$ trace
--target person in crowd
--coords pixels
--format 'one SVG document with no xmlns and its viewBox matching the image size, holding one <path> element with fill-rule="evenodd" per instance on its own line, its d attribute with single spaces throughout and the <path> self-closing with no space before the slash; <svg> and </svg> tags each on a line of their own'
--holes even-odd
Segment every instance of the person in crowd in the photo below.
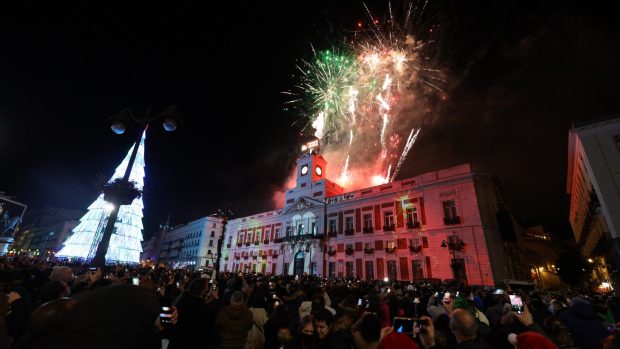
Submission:
<svg viewBox="0 0 620 349">
<path fill-rule="evenodd" d="M 381 306 L 382 319 L 383 323 L 383 327 L 388 327 L 392 326 L 392 319 L 395 317 L 403 317 L 405 313 L 403 309 L 399 306 L 398 296 L 394 293 L 389 293 L 386 298 L 386 301 Z"/>
<path fill-rule="evenodd" d="M 312 313 L 315 313 L 323 309 L 327 309 L 332 315 L 336 315 L 336 310 L 330 307 L 326 306 L 326 301 L 323 293 L 315 293 L 312 297 L 311 301 L 303 301 L 299 307 L 299 318 L 302 319 Z"/>
<path fill-rule="evenodd" d="M 248 308 L 244 305 L 244 297 L 242 291 L 234 291 L 231 296 L 230 304 L 221 309 L 217 315 L 215 321 L 216 328 L 220 337 L 218 348 L 223 349 L 239 349 L 244 348 L 249 331 L 253 325 L 253 319 L 252 314 Z"/>
<path fill-rule="evenodd" d="M 204 348 L 214 347 L 217 342 L 217 333 L 214 327 L 214 320 L 217 312 L 210 305 L 205 302 L 205 298 L 207 291 L 207 280 L 203 278 L 197 278 L 190 282 L 187 289 L 183 292 L 174 305 L 178 314 L 176 324 L 170 327 L 169 349 L 188 348 L 196 348 L 195 334 L 200 333 L 211 340 L 205 342 Z"/>
<path fill-rule="evenodd" d="M 434 321 L 439 315 L 444 314 L 450 316 L 453 309 L 453 297 L 451 292 L 447 291 L 443 293 L 441 301 L 439 305 L 435 305 L 437 298 L 438 293 L 429 298 L 427 309 L 428 313 Z"/>
<path fill-rule="evenodd" d="M 336 347 L 332 341 L 332 335 L 333 315 L 327 309 L 322 309 L 314 314 L 313 319 L 314 332 L 316 337 L 315 348 L 336 349 L 341 349 L 340 347 Z"/>
<path fill-rule="evenodd" d="M 268 319 L 267 313 L 265 307 L 266 302 L 264 293 L 260 288 L 256 288 L 253 292 L 248 301 L 249 309 L 252 315 L 253 321 L 253 325 L 248 335 L 246 346 L 246 349 L 262 349 L 265 343 L 264 326 Z"/>
<path fill-rule="evenodd" d="M 284 341 L 281 339 L 293 338 L 291 328 L 292 318 L 287 310 L 286 306 L 282 304 L 279 304 L 275 306 L 269 320 L 264 324 L 265 342 L 264 349 L 278 349 L 282 347 L 289 348 L 291 347 L 293 343 Z"/>
<path fill-rule="evenodd" d="M 606 328 L 598 318 L 594 310 L 591 306 L 588 301 L 580 297 L 572 297 L 570 307 L 559 316 L 560 321 L 565 324 L 572 334 L 576 344 L 583 349 L 589 349 L 600 348 L 600 344 L 609 334 Z"/>
<path fill-rule="evenodd" d="M 418 349 L 418 344 L 405 334 L 395 332 L 391 327 L 382 328 L 382 322 L 378 316 L 372 313 L 366 313 L 352 326 L 353 342 L 356 349 Z"/>
<path fill-rule="evenodd" d="M 482 339 L 478 337 L 478 323 L 472 314 L 468 311 L 464 309 L 455 309 L 450 316 L 450 327 L 455 336 L 458 349 L 467 349 L 471 348 L 480 349 L 490 349 L 491 347 Z"/>
<path fill-rule="evenodd" d="M 300 322 L 299 330 L 297 338 L 295 347 L 301 349 L 310 349 L 314 348 L 315 343 L 314 338 L 315 340 L 314 332 L 313 319 L 311 315 L 306 315 Z"/>
</svg>

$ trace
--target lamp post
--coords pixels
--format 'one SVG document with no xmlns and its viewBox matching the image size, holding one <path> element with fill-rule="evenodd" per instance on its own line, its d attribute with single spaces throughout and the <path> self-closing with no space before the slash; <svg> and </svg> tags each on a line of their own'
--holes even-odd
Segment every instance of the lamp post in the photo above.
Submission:
<svg viewBox="0 0 620 349">
<path fill-rule="evenodd" d="M 448 239 L 448 241 L 442 240 L 441 248 L 447 248 L 451 251 L 452 255 L 451 267 L 453 272 L 453 276 L 455 280 L 457 280 L 460 284 L 462 276 L 462 265 L 456 263 L 456 251 L 462 251 L 465 246 L 465 244 L 461 238 L 454 232 Z"/>
<path fill-rule="evenodd" d="M 234 214 L 229 204 L 225 204 L 222 208 L 219 209 L 215 216 L 222 218 L 222 228 L 221 235 L 218 237 L 216 258 L 215 262 L 213 276 L 214 274 L 214 280 L 218 280 L 219 275 L 220 263 L 222 252 L 222 247 L 223 241 L 225 237 L 226 228 L 229 218 L 234 215 Z"/>
<path fill-rule="evenodd" d="M 128 124 L 132 123 L 140 125 L 139 131 L 136 135 L 136 142 L 131 155 L 125 172 L 123 178 L 106 184 L 104 187 L 104 200 L 113 205 L 101 238 L 93 258 L 90 262 L 91 266 L 100 267 L 105 267 L 105 257 L 109 247 L 109 243 L 111 238 L 121 205 L 128 205 L 132 203 L 135 198 L 139 197 L 141 193 L 129 179 L 137 154 L 143 133 L 151 122 L 164 118 L 163 126 L 165 130 L 171 132 L 176 130 L 179 117 L 175 107 L 171 106 L 166 110 L 160 113 L 154 114 L 151 108 L 147 108 L 145 115 L 140 118 L 134 116 L 129 109 L 125 109 L 119 114 L 110 118 L 112 124 L 111 128 L 114 133 L 121 134 L 125 132 Z"/>
</svg>

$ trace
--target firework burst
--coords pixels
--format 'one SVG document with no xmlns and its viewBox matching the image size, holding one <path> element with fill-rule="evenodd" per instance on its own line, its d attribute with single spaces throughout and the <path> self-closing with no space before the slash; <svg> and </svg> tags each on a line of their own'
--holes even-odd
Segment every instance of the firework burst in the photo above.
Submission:
<svg viewBox="0 0 620 349">
<path fill-rule="evenodd" d="M 289 93 L 297 97 L 292 102 L 303 105 L 307 128 L 314 128 L 314 136 L 321 140 L 324 155 L 333 170 L 341 174 L 335 181 L 349 190 L 384 183 L 394 180 L 420 132 L 420 126 L 428 110 L 425 102 L 430 96 L 442 94 L 442 87 L 445 83 L 441 71 L 429 65 L 428 60 L 421 58 L 425 43 L 415 39 L 415 12 L 420 17 L 426 8 L 427 0 L 417 8 L 410 4 L 404 10 L 404 21 L 396 21 L 389 3 L 389 16 L 383 21 L 376 19 L 364 4 L 371 26 L 366 29 L 361 21 L 345 46 L 323 51 L 314 51 L 313 60 L 303 61 L 298 67 L 302 76 L 294 91 Z"/>
</svg>

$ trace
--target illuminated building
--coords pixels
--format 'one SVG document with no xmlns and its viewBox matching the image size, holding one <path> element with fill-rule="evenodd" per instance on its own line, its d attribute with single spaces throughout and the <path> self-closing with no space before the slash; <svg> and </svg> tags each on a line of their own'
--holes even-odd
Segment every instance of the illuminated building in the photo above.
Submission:
<svg viewBox="0 0 620 349">
<path fill-rule="evenodd" d="M 24 216 L 24 221 L 19 235 L 16 235 L 15 243 L 10 248 L 16 252 L 24 251 L 48 256 L 59 251 L 72 230 L 79 224 L 78 220 L 84 213 L 83 211 L 49 207 L 31 210 Z"/>
<path fill-rule="evenodd" d="M 307 274 L 367 279 L 418 280 L 426 278 L 445 279 L 459 279 L 471 285 L 494 285 L 512 276 L 497 220 L 498 201 L 491 177 L 468 164 L 453 167 L 373 187 L 348 192 L 326 178 L 325 161 L 321 155 L 307 148 L 297 161 L 296 187 L 287 190 L 284 208 L 230 220 L 227 226 L 223 248 L 222 270 L 295 275 Z"/>
<path fill-rule="evenodd" d="M 116 263 L 139 263 L 140 259 L 142 235 L 143 202 L 141 197 L 132 200 L 131 205 L 124 205 L 120 207 L 119 212 L 106 256 L 106 261 Z M 101 239 L 113 205 L 103 200 L 105 194 L 101 193 L 97 199 L 88 207 L 88 211 L 80 220 L 80 224 L 74 228 L 72 234 L 64 243 L 64 247 L 57 253 L 57 257 L 74 258 L 88 260 L 94 257 L 98 244 Z M 141 192 L 143 188 L 145 172 L 144 151 L 145 131 L 142 136 L 129 179 Z M 122 178 L 130 161 L 131 154 L 135 145 L 133 145 L 122 162 L 116 169 L 110 181 Z"/>
<path fill-rule="evenodd" d="M 165 232 L 159 254 L 158 262 L 166 264 L 174 268 L 186 268 L 197 269 L 201 267 L 212 268 L 215 262 L 218 238 L 222 231 L 222 223 L 220 217 L 209 216 L 181 225 L 176 226 Z"/>
<path fill-rule="evenodd" d="M 578 246 L 585 259 L 591 259 L 594 264 L 593 276 L 600 282 L 609 283 L 611 262 L 616 265 L 616 270 L 620 260 L 619 248 L 620 228 L 620 154 L 620 117 L 616 117 L 587 123 L 575 124 L 569 132 L 568 155 L 567 192 L 570 198 L 569 220 Z M 617 279 L 615 286 L 620 286 Z"/>
</svg>

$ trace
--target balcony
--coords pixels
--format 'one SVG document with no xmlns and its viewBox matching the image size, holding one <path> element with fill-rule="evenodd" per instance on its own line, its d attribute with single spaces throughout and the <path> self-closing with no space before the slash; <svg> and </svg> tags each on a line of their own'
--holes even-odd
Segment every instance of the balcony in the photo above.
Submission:
<svg viewBox="0 0 620 349">
<path fill-rule="evenodd" d="M 460 216 L 456 216 L 452 217 L 444 217 L 444 224 L 447 225 L 452 225 L 459 224 L 461 223 Z"/>
<path fill-rule="evenodd" d="M 268 244 L 269 242 L 269 240 L 265 240 L 264 239 L 263 244 Z"/>
<path fill-rule="evenodd" d="M 253 255 L 252 257 L 255 261 L 258 257 L 258 255 Z"/>
<path fill-rule="evenodd" d="M 335 251 L 337 250 L 331 250 L 327 252 L 329 256 L 335 256 L 337 252 Z"/>
<path fill-rule="evenodd" d="M 277 258 L 278 256 L 277 252 L 276 254 L 275 252 L 274 255 L 273 253 L 271 257 L 273 258 Z"/>
<path fill-rule="evenodd" d="M 384 225 L 383 227 L 383 231 L 393 231 L 395 230 L 395 226 L 394 224 L 390 224 L 388 225 Z"/>
<path fill-rule="evenodd" d="M 226 246 L 227 248 L 231 248 L 231 244 L 227 244 Z"/>
<path fill-rule="evenodd" d="M 250 257 L 247 255 L 243 255 L 244 260 L 245 259 L 248 259 Z"/>
<path fill-rule="evenodd" d="M 364 253 L 367 254 L 373 254 L 374 252 L 374 248 L 364 248 Z"/>
<path fill-rule="evenodd" d="M 373 227 L 363 227 L 363 234 L 370 234 L 374 232 L 374 231 Z"/>
<path fill-rule="evenodd" d="M 254 242 L 254 245 L 258 246 L 260 242 L 258 240 Z"/>
<path fill-rule="evenodd" d="M 246 241 L 245 246 L 250 246 L 251 244 L 251 242 L 247 242 Z"/>
<path fill-rule="evenodd" d="M 386 253 L 393 253 L 395 252 L 395 248 L 393 247 L 389 248 L 391 247 L 386 247 L 385 250 Z"/>
<path fill-rule="evenodd" d="M 349 248 L 345 249 L 345 254 L 348 255 L 353 255 L 354 253 L 354 249 L 352 248 Z"/>
<path fill-rule="evenodd" d="M 282 238 L 276 238 L 272 241 L 275 243 L 279 243 L 283 242 L 284 239 Z"/>
<path fill-rule="evenodd" d="M 329 232 L 328 233 L 328 237 L 335 237 L 337 236 L 337 232 L 335 231 L 331 231 Z"/>
<path fill-rule="evenodd" d="M 418 253 L 422 251 L 422 245 L 415 246 L 411 245 L 409 247 L 410 252 L 414 253 Z"/>
<path fill-rule="evenodd" d="M 352 229 L 347 229 L 344 231 L 345 235 L 354 235 L 354 230 Z"/>
<path fill-rule="evenodd" d="M 312 238 L 316 239 L 320 239 L 319 240 L 323 238 L 325 236 L 322 234 L 317 234 L 313 236 L 312 237 Z"/>
<path fill-rule="evenodd" d="M 240 258 L 239 254 L 238 256 L 237 254 L 234 258 L 237 260 L 241 259 Z"/>
<path fill-rule="evenodd" d="M 237 247 L 241 247 L 243 245 L 240 241 L 240 243 L 237 243 Z"/>
<path fill-rule="evenodd" d="M 420 228 L 420 222 L 418 221 L 408 221 L 407 224 L 407 229 L 416 229 Z"/>
</svg>

